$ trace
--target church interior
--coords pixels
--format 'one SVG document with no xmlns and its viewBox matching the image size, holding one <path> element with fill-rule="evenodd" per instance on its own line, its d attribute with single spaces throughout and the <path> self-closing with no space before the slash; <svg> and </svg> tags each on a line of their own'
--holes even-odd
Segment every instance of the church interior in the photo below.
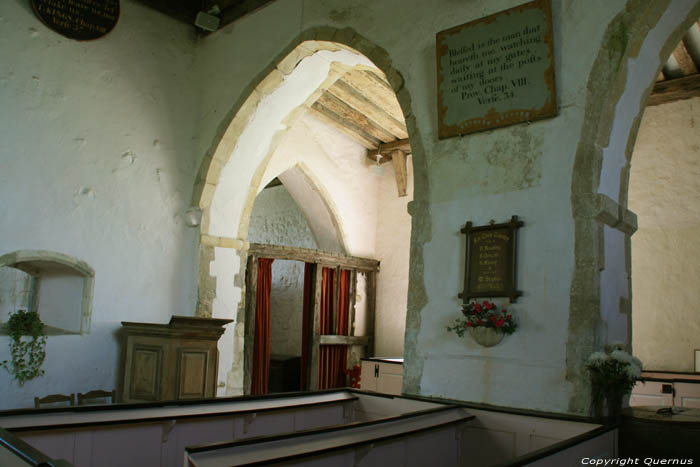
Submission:
<svg viewBox="0 0 700 467">
<path fill-rule="evenodd" d="M 391 452 L 402 452 L 400 465 L 425 465 L 419 443 L 444 443 L 442 465 L 578 465 L 582 457 L 660 455 L 700 460 L 695 441 L 700 433 L 700 268 L 700 3 L 694 0 L 604 2 L 572 0 L 422 1 L 307 0 L 74 0 L 5 0 L 0 11 L 0 339 L 0 441 L 46 452 L 47 465 L 120 465 L 119 450 L 108 450 L 112 460 L 97 460 L 95 443 L 128 439 L 84 427 L 115 422 L 115 410 L 80 407 L 90 397 L 143 412 L 157 430 L 129 432 L 151 456 L 133 465 L 183 465 L 228 465 L 259 465 L 262 450 L 303 465 L 384 465 Z M 474 97 L 484 111 L 477 130 L 446 124 L 456 113 L 445 75 L 469 49 L 440 48 L 463 25 L 481 27 L 516 18 L 530 7 L 550 15 L 547 35 L 528 45 L 531 30 L 520 28 L 508 40 L 523 53 L 550 46 L 548 57 L 512 61 L 518 69 L 549 63 L 543 86 L 522 99 L 530 103 L 544 88 L 548 111 L 508 121 L 499 98 Z M 621 418 L 606 424 L 590 373 L 590 356 L 615 348 L 641 359 L 643 378 L 623 400 Z M 36 313 L 44 325 L 45 358 L 38 374 L 25 380 L 12 373 L 13 337 L 6 325 L 19 309 Z M 470 298 L 489 301 L 518 325 L 493 344 L 479 343 L 474 327 L 463 335 L 449 330 Z M 474 277 L 485 267 L 473 242 L 506 231 L 509 251 L 503 262 L 505 286 L 490 289 Z M 69 37 L 58 21 L 103 4 L 112 15 L 110 25 L 96 37 Z M 502 65 L 491 81 L 469 75 L 488 95 L 505 75 L 515 91 L 527 82 Z M 387 430 L 384 446 L 359 429 L 364 422 L 373 429 L 423 432 L 414 444 Z M 311 436 L 325 437 L 329 454 L 289 453 Z M 218 438 L 189 417 L 205 414 L 230 438 Z M 56 427 L 80 426 L 67 443 Z M 56 407 L 40 408 L 41 397 L 64 394 L 65 400 L 46 400 Z M 465 462 L 465 451 L 495 446 Z M 648 407 L 671 410 L 667 420 Z M 653 438 L 666 446 L 639 448 Z"/>
</svg>

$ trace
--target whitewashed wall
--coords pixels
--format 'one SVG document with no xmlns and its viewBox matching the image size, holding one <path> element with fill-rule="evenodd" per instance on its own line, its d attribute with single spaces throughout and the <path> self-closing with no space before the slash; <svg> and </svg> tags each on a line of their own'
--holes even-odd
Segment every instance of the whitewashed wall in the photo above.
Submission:
<svg viewBox="0 0 700 467">
<path fill-rule="evenodd" d="M 0 267 L 0 322 L 6 322 L 11 314 L 21 309 L 30 310 L 33 292 L 31 285 L 31 276 L 23 271 L 15 268 L 7 267 Z"/>
<path fill-rule="evenodd" d="M 1 407 L 29 405 L 32 397 L 47 392 L 70 392 L 115 385 L 118 349 L 114 335 L 120 320 L 166 322 L 171 314 L 191 314 L 196 304 L 197 230 L 184 227 L 180 214 L 189 204 L 195 172 L 228 114 L 262 77 L 260 73 L 303 31 L 326 25 L 337 29 L 351 28 L 389 53 L 392 67 L 402 75 L 411 104 L 410 130 L 420 161 L 414 156 L 420 201 L 414 220 L 422 228 L 411 263 L 416 273 L 411 293 L 426 297 L 407 337 L 407 376 L 412 392 L 508 406 L 566 411 L 574 389 L 566 379 L 566 353 L 572 276 L 575 264 L 571 196 L 573 164 L 585 117 L 588 78 L 610 20 L 625 8 L 624 2 L 561 0 L 552 1 L 559 115 L 554 118 L 441 141 L 437 140 L 435 33 L 516 5 L 521 1 L 462 2 L 306 0 L 275 1 L 194 45 L 191 29 L 128 0 L 116 29 L 106 37 L 88 44 L 71 41 L 46 30 L 24 2 L 0 2 L 0 105 L 0 219 L 0 252 L 46 248 L 85 260 L 96 270 L 93 327 L 89 336 L 63 336 L 49 339 L 48 374 L 20 391 L 5 373 L 0 378 Z M 518 277 L 523 296 L 514 307 L 522 328 L 490 351 L 446 333 L 445 326 L 457 316 L 457 294 L 462 286 L 464 237 L 458 231 L 467 219 L 477 224 L 509 219 L 515 213 L 525 221 L 519 242 Z M 659 45 L 695 2 L 674 0 L 628 72 L 631 104 L 624 97 L 606 154 L 599 192 L 618 200 L 619 167 L 638 104 L 635 100 L 649 84 L 637 79 L 657 67 Z M 210 270 L 218 279 L 215 316 L 235 317 L 241 293 L 232 280 L 240 270 L 237 250 L 217 247 Z M 376 227 L 368 210 L 358 210 L 343 228 L 349 254 L 372 256 L 376 251 Z M 212 235 L 237 238 L 240 212 L 223 203 L 216 208 L 227 220 L 214 226 Z M 603 283 L 601 313 L 610 317 L 627 291 L 615 281 Z M 245 197 L 250 183 L 235 184 L 240 174 L 251 175 L 253 166 L 230 167 L 233 199 Z M 271 142 L 253 131 L 243 153 L 254 160 Z M 329 68 L 329 63 L 310 63 L 308 79 Z M 360 64 L 367 61 L 343 53 L 334 55 Z M 293 91 L 280 104 L 292 104 Z M 271 128 L 280 129 L 283 121 L 274 120 Z M 517 374 L 518 390 L 512 388 Z"/>
<path fill-rule="evenodd" d="M 0 1 L 0 144 L 0 255 L 22 249 L 44 249 L 67 254 L 85 261 L 96 270 L 91 332 L 87 335 L 49 337 L 44 376 L 19 387 L 4 370 L 0 370 L 0 408 L 33 406 L 33 396 L 116 388 L 120 350 L 116 335 L 122 320 L 166 323 L 172 314 L 193 315 L 196 302 L 197 230 L 185 227 L 181 214 L 189 204 L 199 157 L 197 153 L 198 83 L 193 79 L 194 43 L 192 29 L 131 0 L 121 1 L 121 20 L 108 36 L 91 42 L 72 41 L 51 31 L 36 18 L 28 2 Z M 9 356 L 8 338 L 0 336 L 0 361 Z"/>
<path fill-rule="evenodd" d="M 399 197 L 393 168 L 388 164 L 383 165 L 384 173 L 380 181 L 378 200 L 376 244 L 376 256 L 380 263 L 380 272 L 377 277 L 377 299 L 375 323 L 376 336 L 374 352 L 377 357 L 403 357 L 406 319 L 410 249 L 411 219 L 406 207 L 413 197 L 413 169 L 412 158 L 409 157 L 407 162 L 408 184 L 406 197 Z"/>
<path fill-rule="evenodd" d="M 694 350 L 700 347 L 700 316 L 697 311 L 700 294 L 697 285 L 700 281 L 700 180 L 700 134 L 697 129 L 700 118 L 700 97 L 651 107 L 645 110 L 632 158 L 629 199 L 630 208 L 638 215 L 638 229 L 632 238 L 632 297 L 633 350 L 648 369 L 694 372 Z"/>
<path fill-rule="evenodd" d="M 559 115 L 554 118 L 442 141 L 437 140 L 435 40 L 436 32 L 518 5 L 518 1 L 425 3 L 419 1 L 361 2 L 361 6 L 338 0 L 322 2 L 298 1 L 275 2 L 207 39 L 202 45 L 201 68 L 215 80 L 203 93 L 203 141 L 212 140 L 222 117 L 246 94 L 241 89 L 252 82 L 300 32 L 315 27 L 351 28 L 389 53 L 392 67 L 402 75 L 412 104 L 409 110 L 416 125 L 410 137 L 421 139 L 422 175 L 426 177 L 422 197 L 429 202 L 417 211 L 418 222 L 428 234 L 421 258 L 411 258 L 411 266 L 422 269 L 422 283 L 412 284 L 418 290 L 424 290 L 428 299 L 416 320 L 407 348 L 409 380 L 419 378 L 413 392 L 508 406 L 566 411 L 575 388 L 568 382 L 566 357 L 571 283 L 574 269 L 574 227 L 571 204 L 571 174 L 584 120 L 588 76 L 599 50 L 607 25 L 624 5 L 612 2 L 553 1 L 555 61 Z M 521 326 L 518 332 L 493 349 L 478 348 L 472 341 L 446 333 L 445 328 L 458 314 L 458 298 L 464 272 L 464 237 L 458 232 L 467 220 L 477 224 L 506 220 L 516 214 L 526 222 L 519 239 L 518 286 L 525 293 L 513 308 Z M 517 373 L 519 391 L 513 391 L 512 380 Z"/>
<path fill-rule="evenodd" d="M 301 355 L 302 318 L 304 277 L 304 263 L 296 261 L 275 260 L 272 265 L 271 316 L 271 354 Z M 297 205 L 283 185 L 262 190 L 257 196 L 250 222 L 248 239 L 251 242 L 316 249 L 316 245 L 307 222 Z"/>
</svg>

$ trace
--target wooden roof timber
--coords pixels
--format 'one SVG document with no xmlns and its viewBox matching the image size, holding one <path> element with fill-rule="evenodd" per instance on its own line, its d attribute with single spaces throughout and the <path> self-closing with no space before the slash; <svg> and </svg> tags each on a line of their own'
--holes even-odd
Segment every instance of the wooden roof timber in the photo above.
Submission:
<svg viewBox="0 0 700 467">
<path fill-rule="evenodd" d="M 380 107 L 396 120 L 400 122 L 404 122 L 404 115 L 393 90 L 388 83 L 387 83 L 371 71 L 358 71 L 345 74 L 341 79 L 346 83 Z"/>
<path fill-rule="evenodd" d="M 660 81 L 655 84 L 652 92 L 647 101 L 647 106 L 657 105 L 678 100 L 687 99 L 700 95 L 700 74 L 695 74 L 680 78 Z"/>
<path fill-rule="evenodd" d="M 363 131 L 362 129 L 342 120 L 341 118 L 315 101 L 308 109 L 308 113 L 323 122 L 352 138 L 363 146 L 369 150 L 375 150 L 379 145 L 380 141 Z"/>
<path fill-rule="evenodd" d="M 385 132 L 391 134 L 392 138 L 385 140 L 381 138 L 384 142 L 392 141 L 396 139 L 403 139 L 408 137 L 406 126 L 403 120 L 397 120 L 389 113 L 378 105 L 367 96 L 353 87 L 341 78 L 328 89 L 328 93 L 334 96 L 364 116 L 374 124 Z"/>
<path fill-rule="evenodd" d="M 672 53 L 682 71 L 684 76 L 686 76 L 698 73 L 698 68 L 687 48 L 682 40 Z"/>
<path fill-rule="evenodd" d="M 354 127 L 362 129 L 365 133 L 382 142 L 389 142 L 397 139 L 393 134 L 376 124 L 364 114 L 360 112 L 329 92 L 326 92 L 320 96 L 316 102 L 322 106 L 328 111 L 332 112 L 341 120 L 350 124 Z"/>
<path fill-rule="evenodd" d="M 376 260 L 368 258 L 357 257 L 336 253 L 298 247 L 283 246 L 266 244 L 250 243 L 248 251 L 249 255 L 254 255 L 258 257 L 309 262 L 328 266 L 355 269 L 363 271 L 379 271 L 380 262 Z"/>
<path fill-rule="evenodd" d="M 393 156 L 392 155 L 393 151 L 400 150 L 406 154 L 411 154 L 410 140 L 407 138 L 386 143 L 382 143 L 376 149 L 368 149 L 367 153 L 367 157 L 375 163 L 379 162 L 379 164 L 387 163 L 391 161 Z M 383 157 L 378 161 L 376 160 L 376 156 L 379 152 Z"/>
</svg>

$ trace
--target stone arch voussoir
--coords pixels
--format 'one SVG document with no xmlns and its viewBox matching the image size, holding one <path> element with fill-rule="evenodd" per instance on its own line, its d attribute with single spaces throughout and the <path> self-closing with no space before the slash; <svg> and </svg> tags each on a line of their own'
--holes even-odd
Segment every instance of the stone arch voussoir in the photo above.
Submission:
<svg viewBox="0 0 700 467">
<path fill-rule="evenodd" d="M 569 402 L 569 412 L 586 413 L 591 409 L 591 386 L 585 364 L 588 355 L 602 345 L 601 336 L 600 283 L 601 271 L 605 263 L 603 237 L 604 224 L 616 228 L 627 236 L 627 250 L 629 250 L 629 238 L 636 228 L 636 216 L 627 210 L 627 192 L 629 173 L 629 161 L 646 100 L 665 60 L 690 26 L 700 13 L 700 4 L 690 7 L 687 16 L 679 19 L 675 28 L 658 52 L 660 60 L 657 66 L 648 68 L 648 87 L 636 97 L 639 111 L 627 136 L 626 154 L 627 164 L 620 172 L 620 193 L 617 201 L 598 192 L 603 169 L 603 154 L 611 139 L 614 122 L 619 113 L 618 104 L 625 90 L 628 72 L 628 60 L 638 55 L 648 34 L 657 24 L 670 4 L 670 1 L 648 2 L 641 0 L 628 0 L 626 9 L 616 16 L 607 28 L 602 45 L 588 79 L 585 116 L 573 167 L 571 196 L 572 210 L 575 226 L 575 268 L 570 293 L 570 310 L 567 346 L 566 350 L 567 372 L 566 378 L 574 389 Z M 631 290 L 628 262 L 628 286 Z"/>
<path fill-rule="evenodd" d="M 420 311 L 427 302 L 423 280 L 422 246 L 430 239 L 430 227 L 428 179 L 421 136 L 411 109 L 411 98 L 401 73 L 393 66 L 388 52 L 350 28 L 339 29 L 325 26 L 311 28 L 302 32 L 285 47 L 272 62 L 262 69 L 241 92 L 237 100 L 222 121 L 201 163 L 193 190 L 192 204 L 203 210 L 200 244 L 199 303 L 197 313 L 201 316 L 211 316 L 217 288 L 216 279 L 210 272 L 216 246 L 237 249 L 240 258 L 241 270 L 234 279 L 234 286 L 240 287 L 245 298 L 244 276 L 247 253 L 247 244 L 240 232 L 247 232 L 247 223 L 244 215 L 241 219 L 238 238 L 221 238 L 209 235 L 210 207 L 216 191 L 222 171 L 234 149 L 238 139 L 250 121 L 262 99 L 274 91 L 304 58 L 320 50 L 333 50 L 347 49 L 364 56 L 383 72 L 394 90 L 405 117 L 411 141 L 414 172 L 414 199 L 409 209 L 413 217 L 411 252 L 412 258 L 409 277 L 409 287 L 411 291 L 407 321 L 407 336 L 416 336 L 420 323 Z M 288 114 L 285 124 L 289 124 L 304 113 L 302 108 Z M 248 203 L 252 209 L 257 187 L 251 186 L 248 197 Z M 238 307 L 236 327 L 242 326 L 242 299 Z M 418 372 L 409 370 L 407 380 L 411 388 L 411 374 L 422 374 L 422 367 Z M 263 170 L 259 169 L 254 178 L 261 179 Z M 236 329 L 236 335 L 242 335 L 242 329 Z M 276 134 L 278 144 L 281 136 Z"/>
</svg>

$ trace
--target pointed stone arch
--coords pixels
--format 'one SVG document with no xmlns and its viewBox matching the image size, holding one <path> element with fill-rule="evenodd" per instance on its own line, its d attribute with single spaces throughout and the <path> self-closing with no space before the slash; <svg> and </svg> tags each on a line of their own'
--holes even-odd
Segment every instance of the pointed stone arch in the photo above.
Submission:
<svg viewBox="0 0 700 467">
<path fill-rule="evenodd" d="M 422 226 L 429 225 L 427 178 L 422 144 L 412 115 L 410 97 L 401 75 L 392 65 L 387 52 L 349 28 L 316 27 L 301 33 L 248 85 L 223 121 L 202 162 L 193 192 L 192 204 L 202 210 L 200 249 L 199 297 L 197 312 L 198 316 L 226 316 L 236 318 L 235 331 L 228 330 L 220 345 L 228 352 L 233 348 L 234 362 L 227 362 L 222 358 L 222 371 L 227 371 L 227 394 L 239 393 L 242 388 L 243 374 L 242 355 L 243 343 L 242 338 L 244 322 L 244 279 L 247 250 L 246 238 L 249 218 L 256 196 L 260 189 L 266 164 L 284 136 L 284 131 L 305 113 L 305 104 L 312 101 L 348 70 L 363 67 L 381 70 L 394 90 L 405 117 L 412 146 L 414 173 L 414 200 L 411 207 L 412 215 L 425 209 L 422 215 L 413 217 L 412 251 L 421 247 L 429 238 L 423 236 L 430 231 Z M 268 101 L 279 96 L 285 86 L 295 85 L 294 78 L 307 66 L 327 67 L 315 83 L 305 82 L 303 90 L 284 103 L 272 125 L 266 121 L 267 133 L 262 139 L 255 128 L 262 128 L 257 120 L 266 110 Z M 412 300 L 408 315 L 417 317 L 426 300 L 423 286 L 421 261 L 410 270 L 410 282 L 420 281 L 415 289 L 422 299 Z M 245 172 L 232 175 L 231 166 L 243 160 L 236 157 L 242 154 L 253 160 Z M 233 283 L 216 278 L 235 276 Z M 327 63 L 313 62 L 318 57 L 325 59 Z M 246 186 L 244 192 L 233 187 Z M 420 228 L 415 227 L 417 217 L 420 221 Z"/>
<path fill-rule="evenodd" d="M 590 410 L 590 384 L 585 365 L 587 357 L 595 350 L 610 342 L 608 319 L 618 321 L 616 334 L 621 334 L 620 325 L 626 325 L 625 343 L 629 349 L 631 338 L 630 296 L 630 238 L 636 229 L 636 216 L 627 209 L 627 197 L 630 159 L 646 100 L 665 60 L 683 35 L 700 14 L 700 4 L 690 0 L 675 2 L 645 2 L 641 0 L 629 0 L 626 8 L 608 26 L 601 48 L 588 79 L 585 118 L 573 166 L 571 198 L 575 229 L 575 265 L 570 294 L 570 311 L 566 352 L 568 380 L 574 388 L 569 403 L 569 411 L 583 414 Z M 605 248 L 614 243 L 622 248 Z"/>
</svg>

